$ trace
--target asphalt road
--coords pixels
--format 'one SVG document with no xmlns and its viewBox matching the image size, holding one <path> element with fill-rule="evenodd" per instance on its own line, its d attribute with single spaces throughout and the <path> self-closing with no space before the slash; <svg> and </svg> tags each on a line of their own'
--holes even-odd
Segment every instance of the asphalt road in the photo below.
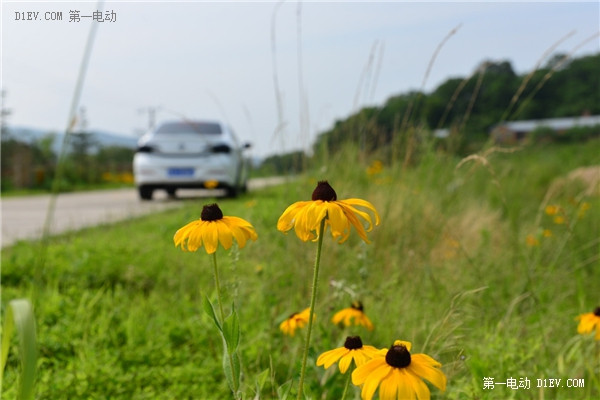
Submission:
<svg viewBox="0 0 600 400">
<path fill-rule="evenodd" d="M 165 191 L 155 191 L 154 201 L 140 201 L 136 189 L 118 189 L 60 194 L 55 199 L 55 209 L 53 217 L 49 224 L 48 234 L 52 235 L 105 223 L 109 223 L 162 210 L 179 207 L 184 203 L 179 198 L 198 198 L 215 196 L 215 192 L 203 190 L 178 190 L 176 199 L 167 198 Z M 23 239 L 38 239 L 42 237 L 51 198 L 50 194 L 36 196 L 10 197 L 1 199 L 1 217 L 2 229 L 1 246 L 5 247 Z M 249 191 L 263 187 L 283 183 L 286 178 L 280 177 L 258 178 L 249 181 Z"/>
</svg>

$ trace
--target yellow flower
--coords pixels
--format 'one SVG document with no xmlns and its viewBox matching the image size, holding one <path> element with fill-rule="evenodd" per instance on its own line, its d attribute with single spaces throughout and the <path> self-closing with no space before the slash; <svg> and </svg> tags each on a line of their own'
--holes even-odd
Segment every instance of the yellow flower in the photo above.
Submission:
<svg viewBox="0 0 600 400">
<path fill-rule="evenodd" d="M 537 238 L 533 235 L 529 234 L 526 238 L 526 244 L 531 247 L 538 246 L 539 246 L 539 242 Z"/>
<path fill-rule="evenodd" d="M 580 219 L 584 217 L 587 211 L 588 210 L 592 207 L 590 205 L 588 202 L 584 202 L 580 205 L 578 213 L 578 218 L 580 218 Z"/>
<path fill-rule="evenodd" d="M 297 328 L 302 328 L 308 323 L 310 314 L 310 308 L 305 308 L 302 312 L 296 313 L 291 314 L 288 318 L 281 323 L 279 327 L 283 333 L 293 337 Z M 316 315 L 313 314 L 313 320 L 315 319 Z"/>
<path fill-rule="evenodd" d="M 175 246 L 180 246 L 183 251 L 195 251 L 204 245 L 205 250 L 209 254 L 213 254 L 217 249 L 219 241 L 224 248 L 229 249 L 232 245 L 234 237 L 241 249 L 245 246 L 247 239 L 257 240 L 257 235 L 253 226 L 245 220 L 234 216 L 223 216 L 222 212 L 217 204 L 211 204 L 203 207 L 200 219 L 191 222 L 181 228 L 175 233 L 174 238 Z"/>
<path fill-rule="evenodd" d="M 356 301 L 352 303 L 351 307 L 343 309 L 339 311 L 333 316 L 332 321 L 334 324 L 338 324 L 342 322 L 346 326 L 350 326 L 353 321 L 355 325 L 361 325 L 365 327 L 369 330 L 373 330 L 373 324 L 364 312 L 363 304 L 359 301 Z"/>
<path fill-rule="evenodd" d="M 439 389 L 445 391 L 447 379 L 443 372 L 439 369 L 442 365 L 426 354 L 410 354 L 411 342 L 396 340 L 389 350 L 385 349 L 380 350 L 375 357 L 366 363 L 356 368 L 352 374 L 352 383 L 358 386 L 362 385 L 361 396 L 363 400 L 370 400 L 379 386 L 379 400 L 413 399 L 426 400 L 430 399 L 430 392 L 423 379 L 427 380 Z"/>
<path fill-rule="evenodd" d="M 595 340 L 600 340 L 600 307 L 596 307 L 594 311 L 592 312 L 579 315 L 576 319 L 580 321 L 578 327 L 578 334 L 586 334 L 590 333 L 595 329 L 596 331 Z"/>
<path fill-rule="evenodd" d="M 102 181 L 107 182 L 112 182 L 113 180 L 113 174 L 109 172 L 103 172 L 101 176 Z"/>
<path fill-rule="evenodd" d="M 303 201 L 297 202 L 288 207 L 278 220 L 277 229 L 283 232 L 287 232 L 294 227 L 297 235 L 303 241 L 318 239 L 321 221 L 326 218 L 325 230 L 330 227 L 333 238 L 340 238 L 339 243 L 343 243 L 349 237 L 351 228 L 353 225 L 359 235 L 368 244 L 366 233 L 372 230 L 373 225 L 371 217 L 367 212 L 357 210 L 355 206 L 363 207 L 372 211 L 375 217 L 375 225 L 379 224 L 379 215 L 370 202 L 360 199 L 337 200 L 337 195 L 333 188 L 325 181 L 320 181 L 313 193 L 311 201 Z M 364 219 L 368 224 L 368 229 L 364 228 L 358 217 Z"/>
<path fill-rule="evenodd" d="M 556 216 L 555 216 L 553 220 L 555 224 L 565 224 L 565 218 L 562 216 L 558 215 Z"/>
<path fill-rule="evenodd" d="M 383 164 L 382 162 L 378 160 L 374 160 L 371 164 L 367 169 L 367 174 L 370 176 L 375 175 L 382 172 L 383 168 Z"/>
<path fill-rule="evenodd" d="M 556 205 L 549 205 L 545 207 L 545 213 L 550 216 L 558 214 L 559 210 L 560 212 L 560 207 Z"/>
<path fill-rule="evenodd" d="M 341 373 L 343 374 L 347 371 L 353 359 L 357 367 L 363 365 L 379 352 L 374 346 L 363 345 L 361 338 L 358 336 L 348 336 L 346 339 L 343 347 L 338 348 L 322 353 L 318 358 L 316 364 L 318 366 L 324 366 L 325 370 L 339 360 L 339 364 L 338 365 Z"/>
<path fill-rule="evenodd" d="M 546 238 L 551 237 L 553 236 L 552 231 L 548 229 L 544 229 L 542 233 L 544 238 L 545 236 Z"/>
</svg>

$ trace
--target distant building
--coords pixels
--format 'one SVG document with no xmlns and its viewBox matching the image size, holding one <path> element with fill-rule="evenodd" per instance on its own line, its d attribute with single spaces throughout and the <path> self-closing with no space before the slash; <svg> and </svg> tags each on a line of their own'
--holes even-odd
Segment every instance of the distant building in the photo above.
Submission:
<svg viewBox="0 0 600 400">
<path fill-rule="evenodd" d="M 563 134 L 568 130 L 575 127 L 589 127 L 600 126 L 600 116 L 579 116 L 581 117 L 557 118 L 535 120 L 513 121 L 499 123 L 492 128 L 491 135 L 496 143 L 516 143 L 526 138 L 528 134 L 537 129 L 542 128 L 547 128 L 552 130 L 559 134 Z"/>
<path fill-rule="evenodd" d="M 439 139 L 443 139 L 447 138 L 450 134 L 450 129 L 446 128 L 441 128 L 443 129 L 435 129 L 433 133 L 434 137 Z"/>
</svg>

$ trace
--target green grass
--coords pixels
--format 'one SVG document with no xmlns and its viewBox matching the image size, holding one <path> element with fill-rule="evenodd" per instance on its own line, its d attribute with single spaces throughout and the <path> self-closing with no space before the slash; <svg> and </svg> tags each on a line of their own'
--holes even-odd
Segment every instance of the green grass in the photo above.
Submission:
<svg viewBox="0 0 600 400">
<path fill-rule="evenodd" d="M 413 342 L 413 353 L 425 352 L 441 362 L 449 383 L 445 394 L 432 387 L 433 399 L 588 399 L 600 397 L 600 345 L 590 336 L 577 336 L 575 316 L 598 307 L 600 212 L 598 197 L 581 195 L 582 185 L 566 182 L 548 196 L 553 181 L 580 166 L 599 165 L 598 140 L 583 144 L 531 147 L 512 153 L 493 152 L 482 159 L 464 162 L 447 155 L 423 150 L 418 165 L 403 169 L 402 162 L 388 163 L 381 173 L 369 177 L 365 171 L 371 160 L 349 148 L 293 182 L 252 193 L 237 200 L 219 199 L 224 214 L 242 217 L 253 224 L 260 238 L 243 248 L 217 252 L 226 306 L 234 302 L 240 318 L 244 398 L 253 399 L 259 374 L 267 377 L 260 398 L 277 398 L 282 385 L 298 378 L 303 336 L 283 337 L 277 326 L 291 313 L 308 307 L 316 243 L 299 241 L 293 232 L 285 235 L 276 230 L 277 219 L 290 203 L 309 199 L 317 180 L 328 179 L 340 199 L 356 197 L 372 201 L 382 217 L 381 224 L 368 234 L 372 244 L 364 244 L 355 234 L 341 246 L 326 236 L 323 249 L 315 328 L 307 367 L 306 392 L 313 398 L 338 399 L 346 381 L 334 367 L 326 371 L 314 363 L 320 353 L 342 345 L 347 334 L 359 334 L 364 342 L 384 349 L 397 338 Z M 202 250 L 188 254 L 174 247 L 172 237 L 177 229 L 200 215 L 201 206 L 214 200 L 193 200 L 180 209 L 49 239 L 41 266 L 42 243 L 21 242 L 2 251 L 2 308 L 13 298 L 29 298 L 34 306 L 39 344 L 36 399 L 213 399 L 232 398 L 221 369 L 221 339 L 201 305 L 202 294 L 216 299 L 210 259 Z M 360 299 L 376 330 L 334 327 L 329 320 L 334 312 L 349 305 L 353 299 Z M 18 386 L 19 357 L 16 342 L 8 357 L 2 395 L 14 399 Z M 484 376 L 503 382 L 510 378 L 529 378 L 531 388 L 514 390 L 498 385 L 492 390 L 483 390 Z M 568 223 L 558 226 L 543 210 L 548 203 L 561 206 Z M 537 379 L 562 378 L 563 388 L 537 388 Z M 584 378 L 584 388 L 566 388 L 567 378 Z M 539 244 L 531 247 L 525 241 L 532 234 Z M 543 228 L 552 230 L 552 237 L 542 237 Z M 584 202 L 591 207 L 578 217 Z"/>
<path fill-rule="evenodd" d="M 60 192 L 63 193 L 78 192 L 94 190 L 106 190 L 126 188 L 133 188 L 134 184 L 118 183 L 107 183 L 87 184 L 81 183 L 83 184 L 73 185 L 66 187 L 60 188 Z M 15 189 L 11 188 L 2 191 L 0 196 L 4 197 L 33 196 L 40 195 L 48 195 L 52 193 L 51 188 L 33 188 Z"/>
</svg>

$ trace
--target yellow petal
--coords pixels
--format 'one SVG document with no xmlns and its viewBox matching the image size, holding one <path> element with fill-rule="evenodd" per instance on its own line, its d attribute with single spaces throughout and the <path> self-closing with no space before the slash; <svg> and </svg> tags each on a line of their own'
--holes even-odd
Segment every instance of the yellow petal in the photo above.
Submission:
<svg viewBox="0 0 600 400">
<path fill-rule="evenodd" d="M 409 368 L 404 368 L 399 370 L 403 381 L 407 382 L 411 385 L 413 390 L 416 395 L 418 400 L 430 400 L 430 390 L 421 378 L 411 372 Z"/>
<path fill-rule="evenodd" d="M 318 237 L 320 225 L 321 221 L 327 216 L 327 207 L 324 201 L 314 201 L 305 209 L 304 218 L 300 227 L 306 234 L 310 234 L 311 239 Z M 317 235 L 312 234 L 313 231 L 317 233 Z"/>
<path fill-rule="evenodd" d="M 578 318 L 580 322 L 578 326 L 578 333 L 581 334 L 586 334 L 592 332 L 596 324 L 596 318 L 594 314 L 592 313 L 587 313 L 579 316 Z"/>
<path fill-rule="evenodd" d="M 242 248 L 245 246 L 247 239 L 257 240 L 257 235 L 252 225 L 247 221 L 241 218 L 237 217 L 229 216 L 225 216 L 221 221 L 228 226 L 231 232 L 238 243 L 239 247 Z"/>
<path fill-rule="evenodd" d="M 398 390 L 398 386 L 402 384 L 399 378 L 399 374 L 397 369 L 393 368 L 390 374 L 383 379 L 380 384 L 379 389 L 379 396 L 380 400 L 395 400 L 397 399 L 396 395 Z M 397 397 L 404 400 L 409 399 L 412 397 Z"/>
<path fill-rule="evenodd" d="M 374 206 L 369 202 L 365 200 L 353 198 L 349 199 L 345 199 L 340 201 L 353 206 L 360 206 L 368 209 L 372 211 L 375 217 L 375 225 L 379 225 L 380 221 L 380 217 Z"/>
<path fill-rule="evenodd" d="M 427 380 L 443 392 L 446 388 L 447 379 L 444 373 L 439 368 L 441 364 L 425 354 L 415 354 L 411 356 L 411 364 L 406 369 L 416 376 Z"/>
<path fill-rule="evenodd" d="M 387 375 L 391 373 L 393 368 L 385 362 L 372 371 L 364 382 L 361 393 L 363 399 L 371 399 L 373 396 L 382 379 L 384 379 Z M 368 365 L 371 361 L 363 366 Z"/>
<path fill-rule="evenodd" d="M 347 352 L 348 353 L 341 357 L 338 365 L 341 373 L 343 374 L 346 372 L 350 365 L 352 361 L 355 351 L 353 350 L 348 350 L 346 348 Z"/>
<path fill-rule="evenodd" d="M 362 353 L 364 354 L 370 359 L 376 358 L 379 354 L 380 352 L 381 351 L 373 346 L 367 345 L 363 345 L 362 349 Z M 385 353 L 381 354 L 384 358 L 386 353 L 387 355 L 387 349 L 385 349 Z"/>
<path fill-rule="evenodd" d="M 372 323 L 368 317 L 363 313 L 361 311 L 361 315 L 357 323 L 358 324 L 365 326 L 369 331 L 371 331 L 375 328 L 374 327 Z"/>
<path fill-rule="evenodd" d="M 233 216 L 226 216 L 221 220 L 229 225 L 227 226 L 237 226 L 248 232 L 251 235 L 248 237 L 254 240 L 258 237 L 251 223 L 241 218 Z"/>
<path fill-rule="evenodd" d="M 353 356 L 356 366 L 360 366 L 364 364 L 369 361 L 372 357 L 371 356 L 372 353 L 367 349 L 365 349 L 371 346 L 363 346 L 363 348 L 355 350 Z"/>
<path fill-rule="evenodd" d="M 218 221 L 210 221 L 206 226 L 203 232 L 202 237 L 202 241 L 207 252 L 209 254 L 216 252 L 218 244 Z"/>
<path fill-rule="evenodd" d="M 290 230 L 294 225 L 294 221 L 295 217 L 299 210 L 300 210 L 311 202 L 302 201 L 304 202 L 297 202 L 289 206 L 280 217 L 277 224 L 277 229 L 283 232 Z"/>
<path fill-rule="evenodd" d="M 174 239 L 175 246 L 180 246 L 182 250 L 186 251 L 186 240 L 188 240 L 190 233 L 194 231 L 198 226 L 201 220 L 196 220 L 198 221 L 193 221 L 187 224 L 175 232 Z"/>
<path fill-rule="evenodd" d="M 351 223 L 355 228 L 360 237 L 367 243 L 371 243 L 370 242 L 367 237 L 366 234 L 365 230 L 362 224 L 358 219 L 355 214 L 351 213 L 352 212 L 347 212 L 346 215 L 348 219 L 349 223 Z"/>
<path fill-rule="evenodd" d="M 411 342 L 399 340 L 395 340 L 394 342 L 394 346 L 398 346 L 402 345 L 402 346 L 406 347 L 407 350 L 410 351 L 412 346 Z"/>
<path fill-rule="evenodd" d="M 294 319 L 293 318 L 289 318 L 285 320 L 280 324 L 280 328 L 284 334 L 286 334 L 292 337 L 295 335 L 296 323 Z"/>
<path fill-rule="evenodd" d="M 400 380 L 400 378 L 396 378 L 399 379 L 396 383 L 397 387 L 397 398 L 400 399 L 414 399 L 416 395 L 416 394 L 411 384 L 407 381 Z M 396 375 L 400 376 L 400 374 L 399 369 L 396 374 Z"/>
<path fill-rule="evenodd" d="M 334 314 L 333 318 L 332 316 L 332 321 L 334 324 L 338 324 L 343 320 L 348 309 L 343 309 Z"/>
<path fill-rule="evenodd" d="M 343 347 L 324 352 L 318 357 L 316 365 L 319 366 L 323 365 L 326 370 L 328 368 L 343 356 L 350 351 L 344 347 Z"/>
<path fill-rule="evenodd" d="M 298 318 L 302 318 L 303 320 L 308 321 L 310 316 L 310 307 L 307 307 L 299 313 L 297 315 Z"/>
<path fill-rule="evenodd" d="M 331 228 L 331 233 L 334 238 L 341 237 L 343 238 L 349 234 L 349 226 L 348 221 L 342 208 L 337 202 L 326 202 L 327 210 L 328 222 Z"/>
<path fill-rule="evenodd" d="M 193 230 L 190 231 L 188 236 L 187 243 L 187 248 L 191 251 L 195 251 L 203 245 L 203 235 L 205 228 L 206 230 L 210 222 L 200 221 Z"/>
<path fill-rule="evenodd" d="M 218 236 L 219 241 L 224 249 L 228 249 L 231 248 L 233 240 L 232 230 L 230 228 L 225 222 L 215 221 L 218 223 L 216 224 Z"/>
<path fill-rule="evenodd" d="M 232 233 L 238 244 L 239 248 L 244 248 L 246 243 L 247 238 L 246 234 L 242 228 L 238 226 L 235 226 L 231 228 Z"/>
<path fill-rule="evenodd" d="M 357 386 L 359 386 L 363 384 L 372 372 L 375 369 L 383 365 L 387 365 L 385 361 L 385 353 L 384 355 L 376 357 L 359 367 L 354 370 L 352 374 L 352 383 Z"/>
<path fill-rule="evenodd" d="M 369 214 L 363 211 L 361 211 L 357 209 L 351 205 L 342 200 L 342 201 L 337 202 L 344 208 L 344 212 L 347 214 L 352 214 L 356 216 L 360 216 L 362 218 L 367 222 L 369 226 L 367 230 L 368 231 L 372 230 L 372 222 L 371 218 Z"/>
<path fill-rule="evenodd" d="M 254 241 L 258 238 L 258 236 L 255 231 L 253 227 L 248 227 L 244 226 L 239 228 L 243 233 L 246 239 L 250 239 Z"/>
<path fill-rule="evenodd" d="M 311 209 L 314 205 L 312 203 L 299 210 L 295 217 L 294 226 L 295 232 L 298 238 L 304 241 L 310 240 L 314 238 L 314 236 L 311 231 L 310 213 Z"/>
<path fill-rule="evenodd" d="M 351 320 L 356 318 L 355 310 L 352 310 L 347 313 L 344 318 L 344 325 L 347 326 L 351 326 L 352 323 Z"/>
</svg>

